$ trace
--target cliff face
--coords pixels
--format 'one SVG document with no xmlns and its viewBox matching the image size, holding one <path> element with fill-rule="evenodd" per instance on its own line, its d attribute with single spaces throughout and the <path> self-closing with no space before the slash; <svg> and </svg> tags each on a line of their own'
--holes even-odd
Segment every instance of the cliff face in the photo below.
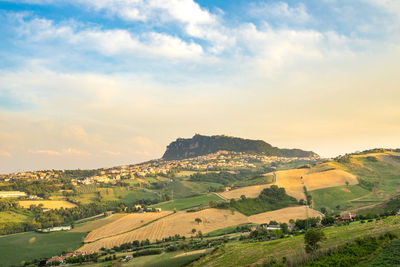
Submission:
<svg viewBox="0 0 400 267">
<path fill-rule="evenodd" d="M 179 138 L 167 146 L 167 149 L 162 158 L 166 160 L 182 159 L 205 155 L 222 150 L 238 152 L 242 152 L 262 154 L 270 156 L 295 157 L 318 157 L 318 155 L 311 151 L 305 151 L 298 149 L 280 149 L 269 144 L 261 140 L 252 140 L 240 138 L 224 136 L 223 135 L 213 136 L 208 136 L 196 135 L 189 139 Z"/>
</svg>

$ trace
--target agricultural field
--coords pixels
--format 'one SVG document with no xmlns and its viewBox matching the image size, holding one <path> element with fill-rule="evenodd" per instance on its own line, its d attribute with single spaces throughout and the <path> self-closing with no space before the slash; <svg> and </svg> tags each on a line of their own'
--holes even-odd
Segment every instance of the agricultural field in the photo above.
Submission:
<svg viewBox="0 0 400 267">
<path fill-rule="evenodd" d="M 27 211 L 28 212 L 23 212 L 7 211 L 3 211 L 1 212 L 0 213 L 0 229 L 2 224 L 11 223 L 16 223 L 25 222 L 33 217 L 31 213 Z"/>
<path fill-rule="evenodd" d="M 70 202 L 63 200 L 20 200 L 22 201 L 18 201 L 19 205 L 24 208 L 28 208 L 32 205 L 38 205 L 43 204 L 43 208 L 52 209 L 57 209 L 62 207 L 65 208 L 71 208 L 76 207 L 76 205 Z"/>
<path fill-rule="evenodd" d="M 111 236 L 113 236 L 127 232 L 153 221 L 166 216 L 172 213 L 165 211 L 160 212 L 138 213 L 127 214 L 118 216 L 119 218 L 103 225 L 103 226 L 97 228 L 90 232 L 84 240 L 86 242 L 92 242 L 96 240 Z"/>
<path fill-rule="evenodd" d="M 153 205 L 150 207 L 158 207 L 162 209 L 162 210 L 166 210 L 173 211 L 174 209 L 179 210 L 181 210 L 198 206 L 204 205 L 208 205 L 210 201 L 221 201 L 222 199 L 216 195 L 214 194 L 208 194 L 206 195 L 202 195 L 186 198 L 180 199 L 176 199 L 172 201 L 167 202 Z"/>
<path fill-rule="evenodd" d="M 366 267 L 395 266 L 400 266 L 400 239 L 393 241 L 389 246 L 385 248 L 371 261 L 367 263 L 360 265 L 359 267 L 364 266 L 362 267 Z"/>
<path fill-rule="evenodd" d="M 262 190 L 266 188 L 271 186 L 270 184 L 266 184 L 264 185 L 259 185 L 244 187 L 220 193 L 220 195 L 228 199 L 238 199 L 242 196 L 240 195 L 244 195 L 249 198 L 254 198 L 258 197 Z"/>
<path fill-rule="evenodd" d="M 232 198 L 240 198 L 241 194 L 249 198 L 254 198 L 258 196 L 263 189 L 269 187 L 273 184 L 285 188 L 287 194 L 298 199 L 305 199 L 303 187 L 306 186 L 309 191 L 324 188 L 345 185 L 347 181 L 351 186 L 358 183 L 356 176 L 350 173 L 340 169 L 335 169 L 332 165 L 324 163 L 326 164 L 319 164 L 314 167 L 308 168 L 285 170 L 275 172 L 275 181 L 271 184 L 260 185 L 245 187 L 221 193 L 222 196 L 229 199 Z"/>
<path fill-rule="evenodd" d="M 176 235 L 177 234 L 185 236 L 193 236 L 192 229 L 196 229 L 196 231 L 200 231 L 204 234 L 228 227 L 251 223 L 266 223 L 272 220 L 280 222 L 287 222 L 291 219 L 305 219 L 308 211 L 309 217 L 313 217 L 320 216 L 317 211 L 310 209 L 306 210 L 304 206 L 297 206 L 274 211 L 262 213 L 248 217 L 238 212 L 230 210 L 207 209 L 195 212 L 188 212 L 180 211 L 160 219 L 154 222 L 132 231 L 118 235 L 104 238 L 84 245 L 78 251 L 98 251 L 101 247 L 109 248 L 118 245 L 136 240 L 144 240 L 148 238 L 151 242 L 162 238 Z M 199 217 L 202 222 L 198 223 L 194 220 Z"/>
<path fill-rule="evenodd" d="M 356 200 L 371 194 L 371 192 L 363 188 L 358 185 L 348 185 L 350 186 L 342 185 L 344 186 L 333 187 L 314 190 L 309 192 L 312 195 L 314 208 L 320 211 L 323 206 L 330 212 L 335 212 L 348 209 L 361 204 L 364 202 L 353 203 L 352 200 Z M 340 205 L 339 209 L 335 208 Z"/>
<path fill-rule="evenodd" d="M 113 214 L 109 216 L 105 217 L 104 215 L 99 216 L 95 216 L 94 218 L 82 220 L 75 223 L 75 227 L 69 232 L 79 232 L 86 233 L 91 231 L 95 231 L 95 230 L 100 228 L 105 225 L 109 224 L 127 215 L 123 213 L 116 213 L 118 214 Z"/>
<path fill-rule="evenodd" d="M 71 232 L 63 232 L 45 233 L 28 232 L 4 236 L 0 236 L 0 249 L 1 253 L 0 264 L 2 266 L 20 265 L 23 260 L 30 260 L 50 257 L 55 255 L 59 255 L 65 251 L 73 251 L 81 246 L 83 237 L 87 233 Z"/>
<path fill-rule="evenodd" d="M 235 266 L 261 265 L 265 260 L 272 256 L 279 260 L 285 257 L 290 263 L 296 263 L 309 257 L 304 250 L 304 235 L 263 242 L 251 243 L 245 243 L 238 241 L 228 243 L 210 254 L 191 264 L 190 266 L 222 266 L 224 267 Z M 385 218 L 387 219 L 362 224 L 358 222 L 351 223 L 349 226 L 331 227 L 324 230 L 327 239 L 321 245 L 323 250 L 336 247 L 354 239 L 368 235 L 378 236 L 389 231 L 399 235 L 400 233 L 400 216 Z"/>
</svg>

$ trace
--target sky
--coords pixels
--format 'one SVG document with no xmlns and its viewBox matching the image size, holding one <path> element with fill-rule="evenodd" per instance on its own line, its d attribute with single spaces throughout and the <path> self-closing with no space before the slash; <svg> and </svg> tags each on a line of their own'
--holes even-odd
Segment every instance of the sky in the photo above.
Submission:
<svg viewBox="0 0 400 267">
<path fill-rule="evenodd" d="M 309 0 L 305 1 L 239 0 L 232 1 L 212 0 L 30 0 L 0 1 L 0 174 L 26 170 L 91 168 L 108 167 L 160 158 L 169 143 L 179 137 L 189 138 L 196 133 L 207 135 L 223 134 L 266 141 L 274 146 L 310 150 L 326 157 L 377 147 L 400 148 L 400 0 Z"/>
</svg>

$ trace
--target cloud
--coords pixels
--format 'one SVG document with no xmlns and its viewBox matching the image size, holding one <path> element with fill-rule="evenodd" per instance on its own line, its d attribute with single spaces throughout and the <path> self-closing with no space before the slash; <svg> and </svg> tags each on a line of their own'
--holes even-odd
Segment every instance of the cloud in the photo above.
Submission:
<svg viewBox="0 0 400 267">
<path fill-rule="evenodd" d="M 0 157 L 4 157 L 11 158 L 12 156 L 13 155 L 9 152 L 4 150 L 0 150 Z"/>
<path fill-rule="evenodd" d="M 28 153 L 33 154 L 43 155 L 54 156 L 61 156 L 61 152 L 56 151 L 52 150 L 28 150 Z"/>
<path fill-rule="evenodd" d="M 90 51 L 96 51 L 107 56 L 126 56 L 142 58 L 157 58 L 161 57 L 171 59 L 179 59 L 200 60 L 203 53 L 202 46 L 191 41 L 186 42 L 178 37 L 163 33 L 153 32 L 146 32 L 139 34 L 133 34 L 124 29 L 117 29 L 85 28 L 81 29 L 73 23 L 61 24 L 57 24 L 50 20 L 43 18 L 33 18 L 20 21 L 20 25 L 17 29 L 20 35 L 24 36 L 28 41 L 36 43 L 45 43 L 53 41 L 60 41 L 63 45 L 74 46 L 75 50 Z"/>
<path fill-rule="evenodd" d="M 248 12 L 250 16 L 258 18 L 267 21 L 272 18 L 277 18 L 282 19 L 281 23 L 285 23 L 289 21 L 300 23 L 304 23 L 310 21 L 311 15 L 307 11 L 306 7 L 303 3 L 299 3 L 297 6 L 293 7 L 289 6 L 287 2 L 269 2 L 271 3 L 263 2 L 258 3 L 252 3 L 248 9 Z"/>
</svg>

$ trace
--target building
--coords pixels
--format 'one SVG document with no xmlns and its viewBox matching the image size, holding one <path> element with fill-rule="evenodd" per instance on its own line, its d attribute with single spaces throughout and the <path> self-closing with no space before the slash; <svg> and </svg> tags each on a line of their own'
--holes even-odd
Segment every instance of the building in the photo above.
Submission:
<svg viewBox="0 0 400 267">
<path fill-rule="evenodd" d="M 356 214 L 348 212 L 350 213 L 346 214 L 343 214 L 341 217 L 341 219 L 346 221 L 355 219 L 356 215 Z"/>
<path fill-rule="evenodd" d="M 70 226 L 58 226 L 60 227 L 55 227 L 43 229 L 39 229 L 38 231 L 43 232 L 48 232 L 63 231 L 71 230 L 73 228 Z"/>
</svg>

